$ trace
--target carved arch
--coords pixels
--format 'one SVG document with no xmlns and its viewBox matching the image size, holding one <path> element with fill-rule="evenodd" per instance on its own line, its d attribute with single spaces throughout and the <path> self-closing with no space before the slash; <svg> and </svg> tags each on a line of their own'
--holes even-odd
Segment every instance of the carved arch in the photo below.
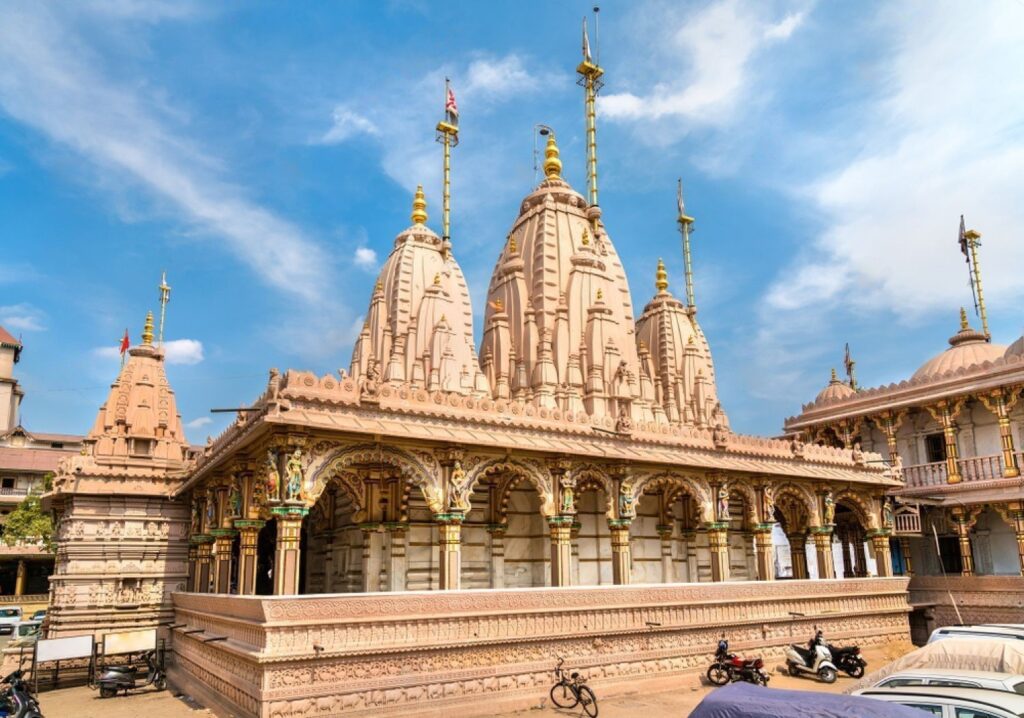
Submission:
<svg viewBox="0 0 1024 718">
<path fill-rule="evenodd" d="M 726 487 L 730 495 L 737 494 L 742 497 L 745 505 L 744 520 L 750 529 L 755 524 L 759 523 L 758 518 L 758 511 L 759 501 L 756 493 L 750 485 L 741 479 L 736 479 L 727 483 Z"/>
<path fill-rule="evenodd" d="M 507 523 L 507 510 L 511 492 L 519 483 L 526 481 L 534 487 L 540 498 L 542 516 L 549 517 L 556 515 L 555 503 L 550 474 L 546 469 L 538 465 L 503 458 L 486 461 L 474 467 L 470 475 L 469 484 L 473 488 L 480 479 L 497 474 L 504 474 L 509 476 L 498 492 L 498 513 L 501 523 Z"/>
<path fill-rule="evenodd" d="M 634 499 L 638 500 L 643 493 L 659 489 L 667 489 L 678 488 L 690 494 L 696 503 L 698 518 L 702 523 L 712 523 L 715 519 L 710 487 L 704 479 L 668 472 L 661 472 L 639 476 L 634 479 L 635 483 L 633 493 Z"/>
<path fill-rule="evenodd" d="M 867 499 L 862 495 L 850 489 L 845 489 L 835 493 L 834 499 L 837 506 L 841 503 L 852 511 L 865 530 L 877 529 L 879 524 L 876 512 L 873 506 L 873 500 Z"/>
<path fill-rule="evenodd" d="M 613 480 L 603 468 L 594 464 L 574 464 L 569 471 L 570 477 L 576 482 L 576 495 L 581 495 L 584 491 L 593 489 L 604 492 L 606 501 L 605 514 L 608 519 L 615 519 L 615 508 L 616 492 Z"/>
<path fill-rule="evenodd" d="M 318 500 L 327 484 L 334 476 L 343 473 L 351 464 L 376 462 L 394 467 L 400 471 L 407 484 L 418 486 L 432 509 L 444 492 L 439 488 L 441 469 L 435 458 L 427 452 L 410 452 L 396 447 L 373 444 L 364 444 L 354 446 L 340 447 L 313 462 L 307 469 L 304 484 L 310 487 L 304 494 L 306 503 L 311 506 Z"/>
<path fill-rule="evenodd" d="M 810 489 L 799 484 L 787 482 L 774 486 L 776 505 L 782 513 L 787 523 L 787 530 L 792 531 L 797 529 L 799 524 L 807 523 L 804 528 L 821 526 L 822 521 L 817 499 Z M 786 508 L 787 500 L 791 500 L 798 507 L 802 507 L 802 514 L 795 514 L 795 507 Z"/>
</svg>

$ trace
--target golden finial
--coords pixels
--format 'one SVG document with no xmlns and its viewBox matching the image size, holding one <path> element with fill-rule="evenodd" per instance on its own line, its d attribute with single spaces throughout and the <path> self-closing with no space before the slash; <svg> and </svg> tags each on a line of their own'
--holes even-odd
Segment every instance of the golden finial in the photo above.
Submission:
<svg viewBox="0 0 1024 718">
<path fill-rule="evenodd" d="M 418 185 L 415 194 L 413 204 L 413 210 L 411 216 L 411 220 L 416 224 L 425 224 L 428 218 L 426 210 L 427 205 L 422 185 Z"/>
<path fill-rule="evenodd" d="M 830 381 L 834 383 L 834 382 L 838 382 L 838 377 L 837 372 L 835 368 L 831 368 L 831 377 Z"/>
<path fill-rule="evenodd" d="M 656 279 L 656 287 L 659 293 L 663 293 L 667 290 L 668 286 L 667 272 L 663 261 L 660 257 L 657 264 Z"/>
<path fill-rule="evenodd" d="M 148 311 L 145 320 L 144 328 L 142 334 L 142 344 L 144 345 L 151 346 L 154 338 L 154 328 L 153 315 L 152 311 Z"/>
<path fill-rule="evenodd" d="M 969 326 L 966 311 L 964 307 L 960 307 L 960 327 L 961 331 L 969 329 Z"/>
<path fill-rule="evenodd" d="M 584 228 L 582 233 L 581 242 L 583 246 L 589 246 L 590 242 L 590 238 L 588 230 Z"/>
<path fill-rule="evenodd" d="M 508 237 L 509 252 L 513 254 L 517 252 L 517 244 L 515 236 L 510 233 Z"/>
<path fill-rule="evenodd" d="M 596 293 L 596 300 L 598 301 L 602 301 L 603 299 L 603 290 L 599 288 Z"/>
<path fill-rule="evenodd" d="M 559 151 L 553 131 L 548 136 L 545 152 L 544 171 L 547 178 L 560 178 L 562 163 L 559 157 Z"/>
<path fill-rule="evenodd" d="M 434 286 L 440 286 L 441 282 L 441 277 L 440 273 L 436 273 L 434 277 L 433 282 Z"/>
<path fill-rule="evenodd" d="M 496 312 L 504 312 L 504 303 L 502 299 L 498 298 L 493 301 L 492 305 Z"/>
</svg>

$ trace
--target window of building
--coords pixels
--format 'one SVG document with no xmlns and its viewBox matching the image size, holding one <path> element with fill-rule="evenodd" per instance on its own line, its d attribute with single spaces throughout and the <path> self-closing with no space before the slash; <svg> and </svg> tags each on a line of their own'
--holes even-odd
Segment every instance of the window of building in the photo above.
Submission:
<svg viewBox="0 0 1024 718">
<path fill-rule="evenodd" d="M 9 477 L 4 477 L 0 482 L 0 488 L 8 489 L 12 489 L 15 487 L 16 479 Z"/>
<path fill-rule="evenodd" d="M 939 546 L 943 568 L 946 574 L 960 574 L 962 570 L 962 562 L 958 537 L 953 536 L 939 537 Z"/>
<path fill-rule="evenodd" d="M 946 460 L 946 451 L 945 438 L 943 433 L 933 433 L 925 436 L 925 446 L 927 463 L 934 463 L 941 462 Z"/>
<path fill-rule="evenodd" d="M 140 439 L 134 438 L 129 440 L 129 444 L 130 454 L 134 456 L 150 456 L 152 453 L 154 441 L 149 439 Z"/>
<path fill-rule="evenodd" d="M 65 447 L 64 446 L 63 442 L 52 442 L 51 444 L 51 448 L 58 449 L 62 449 Z"/>
</svg>

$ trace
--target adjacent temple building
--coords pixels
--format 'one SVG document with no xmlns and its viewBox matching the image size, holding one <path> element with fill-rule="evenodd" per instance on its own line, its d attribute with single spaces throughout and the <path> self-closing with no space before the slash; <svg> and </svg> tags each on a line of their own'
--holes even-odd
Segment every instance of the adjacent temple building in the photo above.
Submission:
<svg viewBox="0 0 1024 718">
<path fill-rule="evenodd" d="M 473 309 L 448 222 L 448 175 L 458 120 L 450 114 L 437 128 L 446 153 L 441 235 L 430 228 L 423 189 L 415 192 L 410 226 L 398 234 L 373 290 L 348 372 L 272 371 L 265 389 L 220 436 L 195 453 L 186 445 L 150 317 L 77 456 L 66 460 L 47 499 L 59 517 L 59 543 L 49 628 L 51 637 L 162 623 L 174 649 L 172 682 L 220 712 L 246 716 L 379 715 L 448 704 L 464 715 L 546 693 L 556 655 L 563 655 L 604 686 L 702 665 L 726 625 L 736 648 L 757 646 L 774 652 L 820 625 L 836 638 L 869 644 L 908 637 L 906 578 L 893 578 L 887 495 L 903 485 L 880 456 L 853 448 L 732 433 L 718 394 L 710 347 L 697 320 L 689 263 L 690 217 L 678 206 L 687 267 L 686 302 L 671 294 L 664 265 L 658 262 L 652 294 L 639 313 L 597 200 L 596 140 L 593 107 L 602 72 L 586 51 L 579 68 L 588 110 L 588 197 L 566 183 L 554 132 L 547 132 L 543 180 L 526 197 L 498 255 L 487 296 L 481 345 L 474 342 Z M 858 579 L 836 579 L 839 527 L 854 527 L 871 548 Z"/>
</svg>

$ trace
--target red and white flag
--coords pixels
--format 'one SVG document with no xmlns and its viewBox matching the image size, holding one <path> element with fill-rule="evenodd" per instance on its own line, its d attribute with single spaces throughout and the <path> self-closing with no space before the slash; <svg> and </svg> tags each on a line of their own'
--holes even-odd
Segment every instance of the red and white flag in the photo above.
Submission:
<svg viewBox="0 0 1024 718">
<path fill-rule="evenodd" d="M 445 111 L 450 117 L 457 119 L 459 114 L 456 99 L 453 90 L 448 85 L 446 94 Z"/>
<path fill-rule="evenodd" d="M 125 332 L 120 344 L 120 354 L 123 356 L 128 350 L 130 345 L 130 341 L 128 329 L 126 328 Z"/>
</svg>

